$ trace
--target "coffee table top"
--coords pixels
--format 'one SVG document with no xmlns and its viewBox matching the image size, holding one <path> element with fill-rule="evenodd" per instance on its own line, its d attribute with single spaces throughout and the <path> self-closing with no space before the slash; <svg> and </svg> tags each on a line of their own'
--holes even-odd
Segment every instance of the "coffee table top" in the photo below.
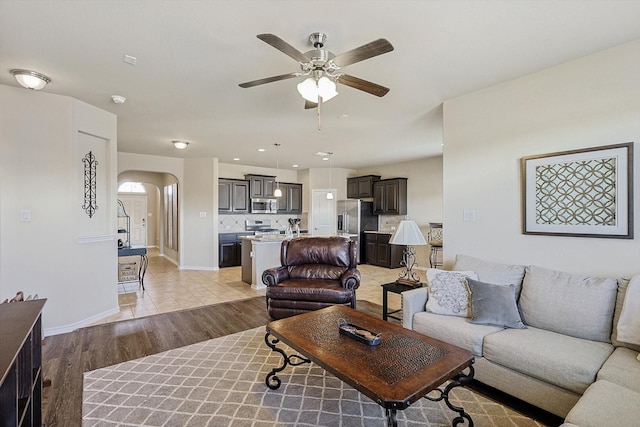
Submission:
<svg viewBox="0 0 640 427">
<path fill-rule="evenodd" d="M 469 351 L 393 324 L 344 306 L 334 306 L 271 322 L 266 326 L 268 332 L 304 356 L 386 408 L 404 409 L 472 364 L 473 356 Z M 381 344 L 372 347 L 340 333 L 338 327 L 342 319 L 376 333 L 381 333 Z"/>
</svg>

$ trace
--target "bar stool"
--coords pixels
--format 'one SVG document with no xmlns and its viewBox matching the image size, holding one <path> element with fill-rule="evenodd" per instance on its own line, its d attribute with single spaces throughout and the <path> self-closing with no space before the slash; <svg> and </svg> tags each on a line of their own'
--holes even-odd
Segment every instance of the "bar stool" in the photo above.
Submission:
<svg viewBox="0 0 640 427">
<path fill-rule="evenodd" d="M 430 246 L 430 251 L 429 260 L 431 268 L 436 268 L 442 266 L 443 264 L 441 260 L 442 255 L 443 243 L 443 223 L 429 223 L 428 243 Z"/>
</svg>

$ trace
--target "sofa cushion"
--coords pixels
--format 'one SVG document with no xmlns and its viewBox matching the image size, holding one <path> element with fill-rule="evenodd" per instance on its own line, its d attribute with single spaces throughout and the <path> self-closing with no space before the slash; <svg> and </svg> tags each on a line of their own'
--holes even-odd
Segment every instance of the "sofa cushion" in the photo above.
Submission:
<svg viewBox="0 0 640 427">
<path fill-rule="evenodd" d="M 466 281 L 467 276 L 477 280 L 477 275 L 472 271 L 448 271 L 430 268 L 426 272 L 428 292 L 429 296 L 426 305 L 426 311 L 432 313 L 453 316 L 470 317 L 470 310 L 469 293 Z"/>
<path fill-rule="evenodd" d="M 332 303 L 343 304 L 349 302 L 353 299 L 354 294 L 353 290 L 341 286 L 339 282 L 333 280 L 321 279 L 316 279 L 312 280 L 306 279 L 290 279 L 276 285 L 267 287 L 266 292 L 267 298 L 286 300 L 307 301 L 313 301 L 325 303 Z"/>
<path fill-rule="evenodd" d="M 476 324 L 482 324 L 499 326 L 507 328 L 525 328 L 519 313 L 516 301 L 516 284 L 502 285 L 498 285 L 486 283 L 468 278 L 467 281 L 469 287 L 471 304 L 471 315 L 470 322 Z"/>
<path fill-rule="evenodd" d="M 467 255 L 457 254 L 452 270 L 461 271 L 474 271 L 477 275 L 479 281 L 501 285 L 506 285 L 513 284 L 517 286 L 517 295 L 519 295 L 525 271 L 525 266 L 519 265 L 512 265 L 496 263 L 487 261 Z"/>
<path fill-rule="evenodd" d="M 534 327 L 589 340 L 610 342 L 613 315 L 617 290 L 617 284 L 616 279 L 579 276 L 534 266 L 527 266 L 519 302 L 524 323 Z"/>
<path fill-rule="evenodd" d="M 504 330 L 502 327 L 485 325 L 478 325 L 469 323 L 467 319 L 455 316 L 445 316 L 423 312 L 419 312 L 414 315 L 413 320 L 413 330 L 429 336 L 439 340 L 447 342 L 466 349 L 470 351 L 476 356 L 482 356 L 483 340 L 485 336 Z"/>
<path fill-rule="evenodd" d="M 594 382 L 598 371 L 613 350 L 613 346 L 605 343 L 576 338 L 540 329 L 530 327 L 526 329 L 506 329 L 499 333 L 487 335 L 484 339 L 483 355 L 487 360 L 566 389 L 581 394 L 590 384 Z"/>
<path fill-rule="evenodd" d="M 566 418 L 566 422 L 583 427 L 600 427 L 604 426 L 627 427 L 637 427 L 640 422 L 640 393 L 637 393 L 605 380 L 599 380 L 590 386 L 579 401 L 571 410 Z"/>
<path fill-rule="evenodd" d="M 611 341 L 616 347 L 620 346 L 624 347 L 640 352 L 640 345 L 636 345 L 623 342 L 617 339 L 617 325 L 619 321 L 621 314 L 626 293 L 630 279 L 626 278 L 620 278 L 617 280 L 618 286 L 618 290 L 616 298 L 616 302 L 614 314 L 613 326 L 612 330 Z"/>
<path fill-rule="evenodd" d="M 623 347 L 620 347 L 615 349 L 611 356 L 607 360 L 596 376 L 598 380 L 605 380 L 611 382 L 640 393 L 640 361 L 638 361 L 639 353 Z"/>
</svg>

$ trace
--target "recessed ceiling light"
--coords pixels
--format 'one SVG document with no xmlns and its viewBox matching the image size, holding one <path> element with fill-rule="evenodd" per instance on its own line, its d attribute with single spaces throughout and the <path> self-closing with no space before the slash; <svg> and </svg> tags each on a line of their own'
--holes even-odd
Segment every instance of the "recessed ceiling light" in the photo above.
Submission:
<svg viewBox="0 0 640 427">
<path fill-rule="evenodd" d="M 237 157 L 236 157 L 232 159 L 235 161 L 239 161 L 241 159 Z"/>
<path fill-rule="evenodd" d="M 325 161 L 329 160 L 329 158 L 327 157 L 323 157 L 322 160 Z"/>
<path fill-rule="evenodd" d="M 263 148 L 259 148 L 258 151 L 260 152 L 264 152 L 267 151 Z"/>
<path fill-rule="evenodd" d="M 330 153 L 327 152 L 319 151 L 315 153 L 314 154 L 314 155 L 319 156 L 326 156 Z"/>
<path fill-rule="evenodd" d="M 124 62 L 131 65 L 135 65 L 137 61 L 137 58 L 129 55 L 124 55 L 123 62 Z"/>
<path fill-rule="evenodd" d="M 292 167 L 297 168 L 300 166 L 297 164 L 293 164 Z"/>
<path fill-rule="evenodd" d="M 347 114 L 342 114 L 338 116 L 338 119 L 344 119 L 349 118 L 349 115 Z"/>
<path fill-rule="evenodd" d="M 118 95 L 114 95 L 113 94 L 112 99 L 115 104 L 121 104 L 125 103 L 126 99 L 125 97 Z"/>
</svg>

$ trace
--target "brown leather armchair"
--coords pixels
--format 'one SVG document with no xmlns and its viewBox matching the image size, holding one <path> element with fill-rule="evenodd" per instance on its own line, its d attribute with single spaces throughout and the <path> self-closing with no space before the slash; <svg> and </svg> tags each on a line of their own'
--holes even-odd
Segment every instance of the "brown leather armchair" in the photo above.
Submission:
<svg viewBox="0 0 640 427">
<path fill-rule="evenodd" d="M 356 242 L 344 237 L 301 237 L 283 241 L 281 247 L 281 266 L 265 270 L 262 276 L 263 283 L 267 286 L 266 295 L 268 314 L 274 319 L 280 319 L 334 305 L 344 305 L 356 308 L 356 290 L 360 284 L 361 275 L 357 268 L 357 253 Z"/>
</svg>

